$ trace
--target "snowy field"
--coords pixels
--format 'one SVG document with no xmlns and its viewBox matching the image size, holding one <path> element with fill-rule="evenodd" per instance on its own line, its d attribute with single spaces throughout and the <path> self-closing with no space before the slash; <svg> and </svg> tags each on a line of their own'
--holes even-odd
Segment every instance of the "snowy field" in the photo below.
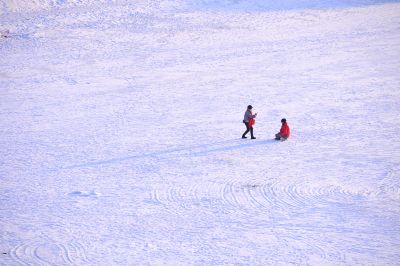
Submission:
<svg viewBox="0 0 400 266">
<path fill-rule="evenodd" d="M 400 265 L 400 1 L 293 1 L 230 0 L 46 1 L 1 0 L 0 5 L 0 121 L 0 265 Z M 239 139 L 245 128 L 241 122 L 248 103 L 259 113 L 255 127 L 256 140 Z M 282 117 L 286 117 L 293 132 L 287 142 L 272 141 Z"/>
</svg>

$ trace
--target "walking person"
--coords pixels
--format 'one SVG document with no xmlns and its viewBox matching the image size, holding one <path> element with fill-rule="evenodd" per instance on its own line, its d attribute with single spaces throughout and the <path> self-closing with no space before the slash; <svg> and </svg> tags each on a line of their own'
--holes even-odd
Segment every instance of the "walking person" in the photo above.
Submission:
<svg viewBox="0 0 400 266">
<path fill-rule="evenodd" d="M 249 131 L 251 135 L 251 139 L 256 139 L 256 137 L 254 137 L 253 130 L 253 126 L 255 122 L 255 119 L 257 115 L 257 113 L 256 112 L 253 116 L 252 112 L 252 108 L 254 108 L 250 105 L 249 105 L 244 115 L 244 118 L 243 123 L 244 123 L 246 127 L 246 131 L 243 133 L 242 137 L 243 139 L 247 138 L 246 135 Z"/>
<path fill-rule="evenodd" d="M 290 129 L 285 118 L 284 117 L 281 121 L 282 125 L 279 133 L 276 134 L 275 137 L 276 140 L 281 140 L 283 141 L 288 139 L 290 135 Z"/>
</svg>

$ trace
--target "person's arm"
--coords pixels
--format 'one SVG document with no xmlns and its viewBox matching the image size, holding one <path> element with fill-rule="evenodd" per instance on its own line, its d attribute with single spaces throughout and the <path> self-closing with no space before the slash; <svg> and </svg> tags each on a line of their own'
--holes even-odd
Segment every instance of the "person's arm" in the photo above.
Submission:
<svg viewBox="0 0 400 266">
<path fill-rule="evenodd" d="M 247 122 L 248 122 L 250 118 L 249 115 L 250 115 L 248 111 L 246 111 L 244 117 L 244 121 Z"/>
</svg>

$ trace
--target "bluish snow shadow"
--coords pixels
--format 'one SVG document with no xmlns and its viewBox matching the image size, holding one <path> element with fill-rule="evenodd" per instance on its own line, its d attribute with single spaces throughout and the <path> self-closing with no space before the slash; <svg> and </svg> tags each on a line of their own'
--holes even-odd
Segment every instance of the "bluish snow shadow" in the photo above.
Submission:
<svg viewBox="0 0 400 266">
<path fill-rule="evenodd" d="M 99 193 L 97 193 L 93 191 L 74 191 L 70 193 L 68 193 L 69 196 L 76 197 L 95 197 L 99 196 Z"/>
<path fill-rule="evenodd" d="M 330 9 L 335 8 L 356 7 L 389 3 L 399 3 L 400 0 L 330 0 L 326 1 L 322 0 L 282 0 L 278 1 L 274 0 L 197 0 L 193 1 L 189 1 L 188 5 L 195 9 L 206 10 L 214 10 L 237 11 L 278 11 L 293 10 L 316 9 Z"/>
<path fill-rule="evenodd" d="M 147 158 L 156 158 L 160 159 L 165 158 L 198 156 L 208 155 L 213 153 L 234 151 L 236 150 L 248 148 L 256 146 L 271 144 L 277 142 L 273 139 L 265 140 L 259 140 L 253 141 L 247 140 L 235 139 L 225 141 L 212 143 L 193 146 L 177 148 L 149 153 L 146 153 L 123 157 L 118 158 L 114 158 L 107 160 L 102 160 L 80 164 L 64 167 L 64 169 L 69 169 L 91 167 L 117 163 L 130 160 L 135 160 Z"/>
<path fill-rule="evenodd" d="M 246 143 L 235 145 L 223 147 L 207 149 L 208 150 L 197 152 L 193 152 L 192 155 L 196 156 L 207 155 L 218 152 L 225 152 L 237 150 L 245 148 L 247 148 L 262 145 L 264 145 L 272 143 L 276 143 L 276 141 L 272 139 L 268 140 L 258 141 L 253 141 Z"/>
</svg>

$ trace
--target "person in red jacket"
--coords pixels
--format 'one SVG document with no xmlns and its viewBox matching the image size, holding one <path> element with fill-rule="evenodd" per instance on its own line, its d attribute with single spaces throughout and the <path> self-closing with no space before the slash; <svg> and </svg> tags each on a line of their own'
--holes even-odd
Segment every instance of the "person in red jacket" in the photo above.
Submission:
<svg viewBox="0 0 400 266">
<path fill-rule="evenodd" d="M 281 121 L 282 125 L 279 133 L 276 134 L 275 137 L 276 140 L 287 140 L 289 138 L 290 134 L 290 129 L 285 118 L 284 117 Z"/>
</svg>

